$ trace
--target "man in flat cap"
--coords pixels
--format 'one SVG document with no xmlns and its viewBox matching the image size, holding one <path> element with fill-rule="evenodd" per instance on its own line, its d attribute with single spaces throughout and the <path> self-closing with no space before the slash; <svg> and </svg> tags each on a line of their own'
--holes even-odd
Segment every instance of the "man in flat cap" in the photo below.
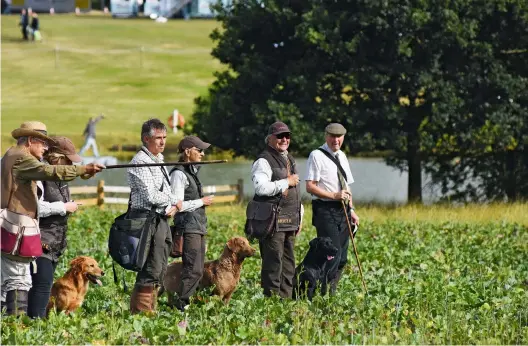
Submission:
<svg viewBox="0 0 528 346">
<path fill-rule="evenodd" d="M 311 152 L 307 162 L 306 189 L 312 196 L 313 215 L 312 224 L 316 227 L 317 237 L 330 237 L 333 243 L 339 250 L 337 254 L 327 265 L 327 280 L 330 284 L 330 293 L 334 294 L 347 261 L 347 253 L 349 242 L 349 230 L 345 212 L 342 201 L 344 201 L 350 222 L 359 225 L 359 218 L 355 212 L 351 192 L 348 185 L 354 182 L 349 163 L 344 152 L 340 150 L 347 130 L 341 124 L 332 123 L 325 128 L 325 137 L 326 143 L 317 149 Z M 326 294 L 327 286 L 324 282 L 321 293 Z"/>
<path fill-rule="evenodd" d="M 252 202 L 271 203 L 280 206 L 278 217 L 278 225 L 271 235 L 263 239 L 259 239 L 259 245 L 262 259 L 261 280 L 261 285 L 266 296 L 276 294 L 283 298 L 291 298 L 293 287 L 293 279 L 295 272 L 295 265 L 294 248 L 296 235 L 299 231 L 302 217 L 302 208 L 298 173 L 295 160 L 288 152 L 291 138 L 291 131 L 284 122 L 275 122 L 269 128 L 265 139 L 266 147 L 253 164 L 251 171 L 255 194 Z"/>
<path fill-rule="evenodd" d="M 182 259 L 183 265 L 180 279 L 181 279 L 176 306 L 180 311 L 184 311 L 185 307 L 190 304 L 190 299 L 198 287 L 203 275 L 205 260 L 207 226 L 206 207 L 213 203 L 213 196 L 204 196 L 201 183 L 198 177 L 199 166 L 190 165 L 173 167 L 170 173 L 172 193 L 179 199 L 183 201 L 181 208 L 174 218 L 173 234 L 183 234 L 183 252 Z M 178 149 L 181 162 L 200 162 L 205 154 L 204 150 L 210 147 L 209 143 L 204 142 L 196 136 L 186 136 L 179 142 Z"/>
<path fill-rule="evenodd" d="M 2 307 L 6 307 L 7 315 L 27 313 L 28 292 L 31 287 L 30 264 L 36 257 L 40 256 L 40 234 L 38 248 L 21 254 L 20 248 L 9 241 L 13 234 L 4 229 L 4 224 L 6 220 L 38 219 L 37 194 L 37 181 L 70 181 L 79 176 L 89 178 L 104 169 L 104 165 L 90 164 L 84 166 L 64 165 L 48 165 L 40 160 L 51 145 L 56 145 L 55 141 L 47 135 L 47 129 L 44 123 L 34 121 L 24 122 L 23 124 L 12 132 L 12 136 L 17 140 L 17 145 L 8 149 L 1 161 L 1 203 L 2 213 L 0 220 L 2 224 L 1 283 L 1 297 Z"/>
</svg>

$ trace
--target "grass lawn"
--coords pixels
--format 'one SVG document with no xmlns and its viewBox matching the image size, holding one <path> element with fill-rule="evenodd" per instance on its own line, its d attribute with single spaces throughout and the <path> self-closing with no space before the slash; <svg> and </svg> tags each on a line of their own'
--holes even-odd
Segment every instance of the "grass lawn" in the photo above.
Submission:
<svg viewBox="0 0 528 346">
<path fill-rule="evenodd" d="M 23 42 L 18 24 L 18 15 L 2 16 L 1 26 L 2 100 L 2 152 L 15 141 L 10 136 L 11 131 L 26 120 L 40 120 L 47 124 L 49 133 L 71 137 L 79 148 L 83 143 L 82 133 L 89 117 L 104 113 L 107 118 L 97 125 L 97 138 L 100 151 L 105 153 L 112 144 L 138 143 L 141 123 L 151 117 L 157 117 L 165 122 L 175 107 L 190 121 L 194 98 L 205 93 L 209 84 L 213 81 L 213 72 L 223 67 L 210 55 L 212 44 L 208 34 L 220 24 L 213 20 L 172 21 L 162 24 L 146 19 L 114 19 L 110 17 L 76 16 L 69 15 L 40 15 L 43 42 Z M 175 144 L 178 138 L 169 139 Z"/>
</svg>

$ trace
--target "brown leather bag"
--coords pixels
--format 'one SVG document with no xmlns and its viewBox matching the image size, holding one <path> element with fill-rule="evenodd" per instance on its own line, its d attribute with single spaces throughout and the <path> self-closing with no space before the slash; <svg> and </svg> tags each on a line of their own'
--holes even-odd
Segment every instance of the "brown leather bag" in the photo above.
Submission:
<svg viewBox="0 0 528 346">
<path fill-rule="evenodd" d="M 176 230 L 174 226 L 171 226 L 172 238 L 172 246 L 170 254 L 170 257 L 175 258 L 177 258 L 182 257 L 183 253 L 183 232 L 180 230 Z"/>
</svg>

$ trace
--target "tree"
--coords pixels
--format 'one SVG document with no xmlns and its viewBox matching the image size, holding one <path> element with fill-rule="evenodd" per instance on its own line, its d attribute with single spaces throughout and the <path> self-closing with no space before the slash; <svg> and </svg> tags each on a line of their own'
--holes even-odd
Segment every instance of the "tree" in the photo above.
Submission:
<svg viewBox="0 0 528 346">
<path fill-rule="evenodd" d="M 258 1 L 238 1 L 227 7 L 217 6 L 223 28 L 212 35 L 217 44 L 212 54 L 230 69 L 218 74 L 207 98 L 198 98 L 195 131 L 220 147 L 233 148 L 238 154 L 253 155 L 263 146 L 256 138 L 262 138 L 267 126 L 277 118 L 290 124 L 295 135 L 292 150 L 305 156 L 322 138 L 321 129 L 330 121 L 342 122 L 349 130 L 344 148 L 351 153 L 368 150 L 391 150 L 392 154 L 387 163 L 409 171 L 408 200 L 421 201 L 423 165 L 428 169 L 439 183 L 448 173 L 440 169 L 449 156 L 473 154 L 477 136 L 491 114 L 479 107 L 480 102 L 496 97 L 492 90 L 511 78 L 511 93 L 519 93 L 523 80 L 515 77 L 515 58 L 508 59 L 499 52 L 519 49 L 519 42 L 526 42 L 526 4 L 521 0 L 439 0 L 353 0 Z M 516 103 L 518 109 L 504 107 L 499 111 L 518 120 L 523 116 L 523 103 Z M 504 66 L 504 78 L 489 79 L 485 71 L 490 66 Z M 444 138 L 454 138 L 454 151 L 446 152 Z M 491 42 L 498 36 L 511 34 L 512 38 L 499 43 Z M 489 20 L 500 20 L 515 24 L 498 25 Z M 483 95 L 478 83 L 489 87 Z M 217 126 L 213 119 L 223 119 Z M 467 133 L 460 134 L 460 129 L 466 129 Z"/>
</svg>

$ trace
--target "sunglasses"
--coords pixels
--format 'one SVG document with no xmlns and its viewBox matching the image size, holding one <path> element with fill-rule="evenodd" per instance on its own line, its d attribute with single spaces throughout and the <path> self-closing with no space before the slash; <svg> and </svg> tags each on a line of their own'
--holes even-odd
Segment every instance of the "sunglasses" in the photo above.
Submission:
<svg viewBox="0 0 528 346">
<path fill-rule="evenodd" d="M 277 139 L 282 139 L 284 138 L 289 139 L 291 138 L 291 134 L 289 133 L 281 133 L 276 135 L 275 135 Z"/>
<path fill-rule="evenodd" d="M 195 150 L 199 152 L 199 153 L 203 153 L 204 151 L 204 149 L 194 148 L 193 149 Z"/>
</svg>

